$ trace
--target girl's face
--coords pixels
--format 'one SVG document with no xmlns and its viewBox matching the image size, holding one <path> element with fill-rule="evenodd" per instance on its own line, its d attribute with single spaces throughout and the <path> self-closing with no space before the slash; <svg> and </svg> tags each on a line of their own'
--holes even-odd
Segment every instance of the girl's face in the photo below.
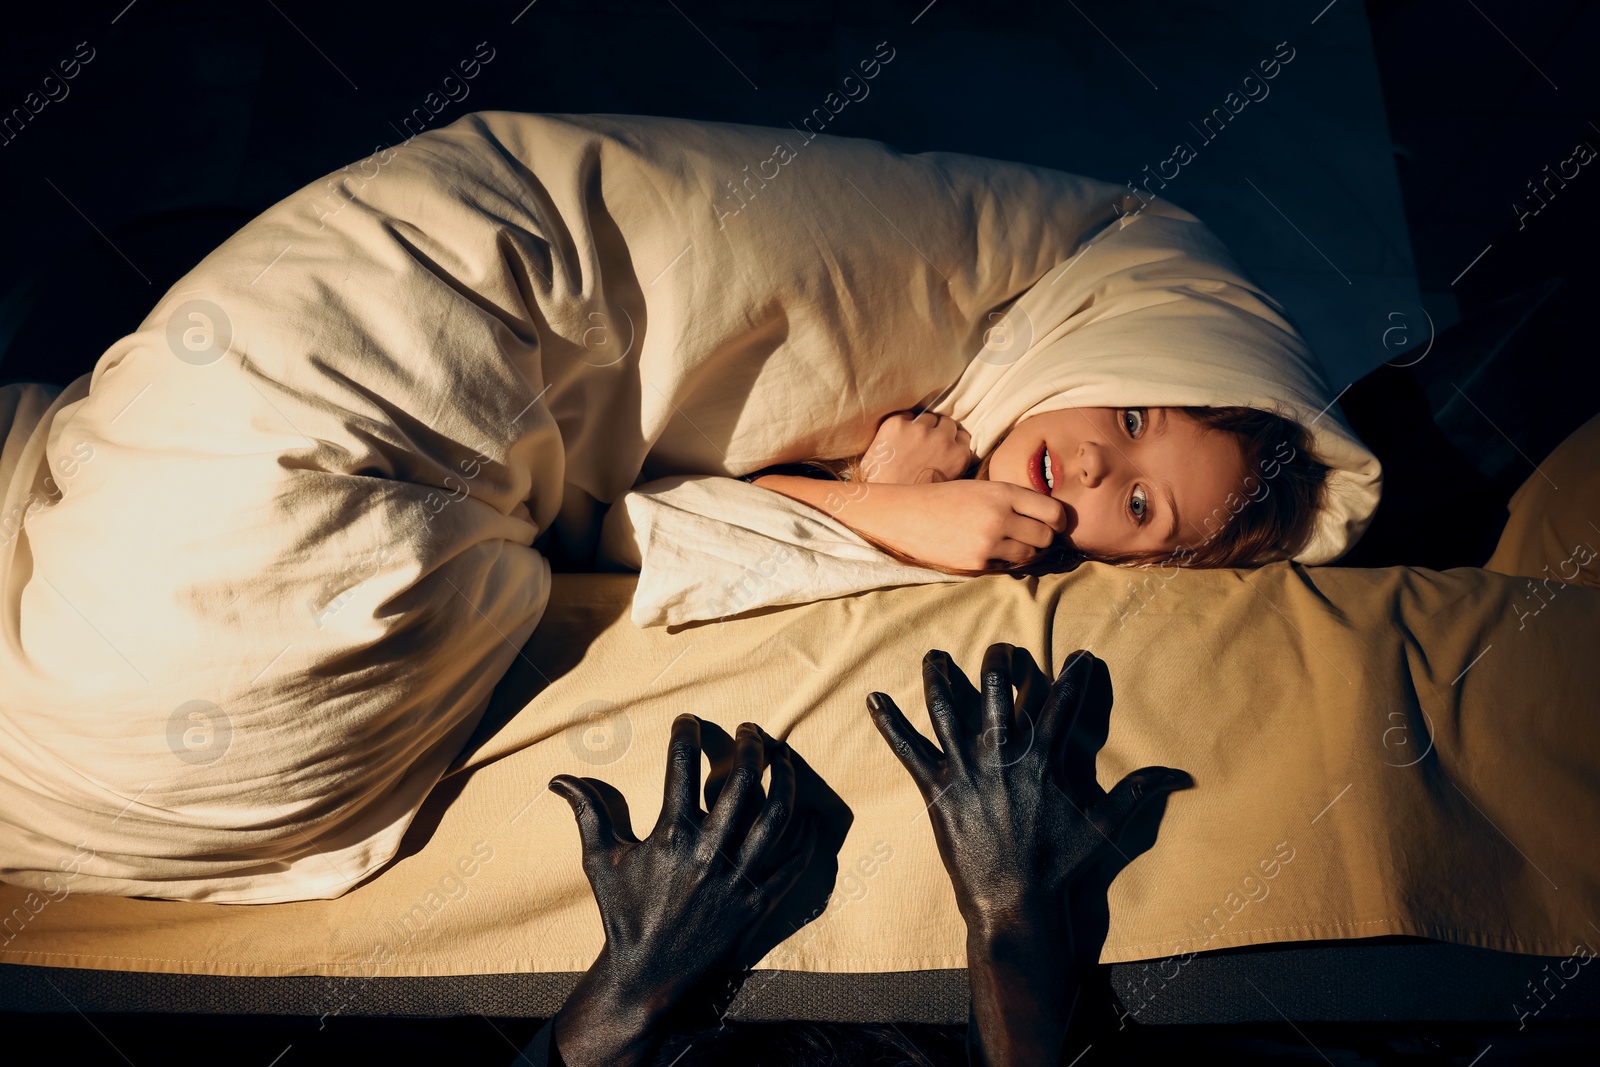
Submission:
<svg viewBox="0 0 1600 1067">
<path fill-rule="evenodd" d="M 1067 535 L 1074 547 L 1087 554 L 1119 552 L 1168 553 L 1183 544 L 1200 544 L 1208 536 L 1204 521 L 1216 511 L 1226 517 L 1228 494 L 1240 492 L 1245 471 L 1242 450 L 1233 434 L 1207 431 L 1176 408 L 1072 408 L 1036 415 L 1020 422 L 1001 442 L 990 458 L 986 477 L 1046 493 L 1068 506 Z"/>
</svg>

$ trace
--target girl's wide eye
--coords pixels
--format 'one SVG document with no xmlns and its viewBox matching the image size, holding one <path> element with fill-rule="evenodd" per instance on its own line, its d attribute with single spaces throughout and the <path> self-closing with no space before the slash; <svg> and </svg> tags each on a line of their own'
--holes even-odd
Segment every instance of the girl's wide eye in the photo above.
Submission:
<svg viewBox="0 0 1600 1067">
<path fill-rule="evenodd" d="M 1147 496 L 1143 487 L 1136 485 L 1133 490 L 1129 502 L 1129 509 L 1136 520 L 1141 523 L 1145 520 L 1147 513 Z"/>
<path fill-rule="evenodd" d="M 1140 437 L 1145 425 L 1145 409 L 1124 409 L 1123 418 L 1124 427 L 1132 438 Z"/>
</svg>

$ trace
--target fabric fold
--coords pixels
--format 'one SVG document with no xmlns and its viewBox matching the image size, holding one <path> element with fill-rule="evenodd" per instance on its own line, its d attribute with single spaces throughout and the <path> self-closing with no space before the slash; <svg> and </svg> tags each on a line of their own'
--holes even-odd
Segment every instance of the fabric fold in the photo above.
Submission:
<svg viewBox="0 0 1600 1067">
<path fill-rule="evenodd" d="M 1318 444 L 1353 473 L 1349 507 L 1326 517 L 1316 559 L 1341 550 L 1376 498 L 1376 468 L 1345 433 L 1300 339 L 1193 216 L 1158 201 L 1133 217 L 1118 186 L 1073 174 L 952 153 L 906 154 L 879 142 L 817 135 L 772 179 L 747 174 L 747 165 L 800 138 L 797 131 L 654 117 L 477 112 L 393 146 L 286 196 L 209 253 L 22 434 L 5 428 L 6 508 L 45 488 L 0 551 L 0 877 L 36 887 L 72 862 L 75 891 L 248 904 L 339 897 L 384 866 L 548 607 L 551 567 L 535 543 L 555 531 L 579 549 L 593 544 L 592 511 L 661 478 L 711 478 L 637 496 L 622 509 L 645 534 L 643 619 L 721 618 L 729 609 L 931 579 L 863 553 L 861 541 L 760 491 L 714 482 L 786 461 L 861 455 L 883 416 L 937 395 L 987 449 L 1012 421 L 1046 404 L 1275 400 L 1321 416 Z"/>
</svg>

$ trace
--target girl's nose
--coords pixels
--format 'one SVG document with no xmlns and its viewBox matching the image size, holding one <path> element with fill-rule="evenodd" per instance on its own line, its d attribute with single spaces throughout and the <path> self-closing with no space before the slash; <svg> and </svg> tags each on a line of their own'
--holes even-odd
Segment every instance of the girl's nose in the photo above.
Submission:
<svg viewBox="0 0 1600 1067">
<path fill-rule="evenodd" d="M 1089 488 L 1096 488 L 1107 475 L 1108 466 L 1103 449 L 1091 442 L 1080 442 L 1079 457 L 1082 484 Z"/>
</svg>

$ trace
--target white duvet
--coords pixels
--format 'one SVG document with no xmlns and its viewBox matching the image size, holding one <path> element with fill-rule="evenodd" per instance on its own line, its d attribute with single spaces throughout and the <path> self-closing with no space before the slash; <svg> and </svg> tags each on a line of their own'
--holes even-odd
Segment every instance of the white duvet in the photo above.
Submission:
<svg viewBox="0 0 1600 1067">
<path fill-rule="evenodd" d="M 605 559 L 643 568 L 633 619 L 645 626 L 948 576 L 892 562 L 822 514 L 728 477 L 787 460 L 860 454 L 883 415 L 927 403 L 964 423 L 982 455 L 1021 417 L 1070 405 L 1276 403 L 1313 425 L 1319 452 L 1338 469 L 1307 563 L 1334 558 L 1359 534 L 1377 501 L 1378 465 L 1345 428 L 1302 340 L 1196 219 L 1161 202 L 1133 215 L 1114 185 L 1068 174 L 951 154 L 902 155 L 879 143 L 819 136 L 771 178 L 759 166 L 801 133 L 655 118 L 478 113 L 351 166 L 271 207 L 204 260 L 86 375 L 57 396 L 36 386 L 1 389 L 0 522 L 0 879 L 42 887 L 70 864 L 76 891 L 230 902 L 338 897 L 391 859 L 411 818 L 477 723 L 493 687 L 541 618 L 551 588 L 542 537 L 593 544 L 606 503 Z M 716 208 L 731 192 L 745 203 L 736 215 Z"/>
</svg>

